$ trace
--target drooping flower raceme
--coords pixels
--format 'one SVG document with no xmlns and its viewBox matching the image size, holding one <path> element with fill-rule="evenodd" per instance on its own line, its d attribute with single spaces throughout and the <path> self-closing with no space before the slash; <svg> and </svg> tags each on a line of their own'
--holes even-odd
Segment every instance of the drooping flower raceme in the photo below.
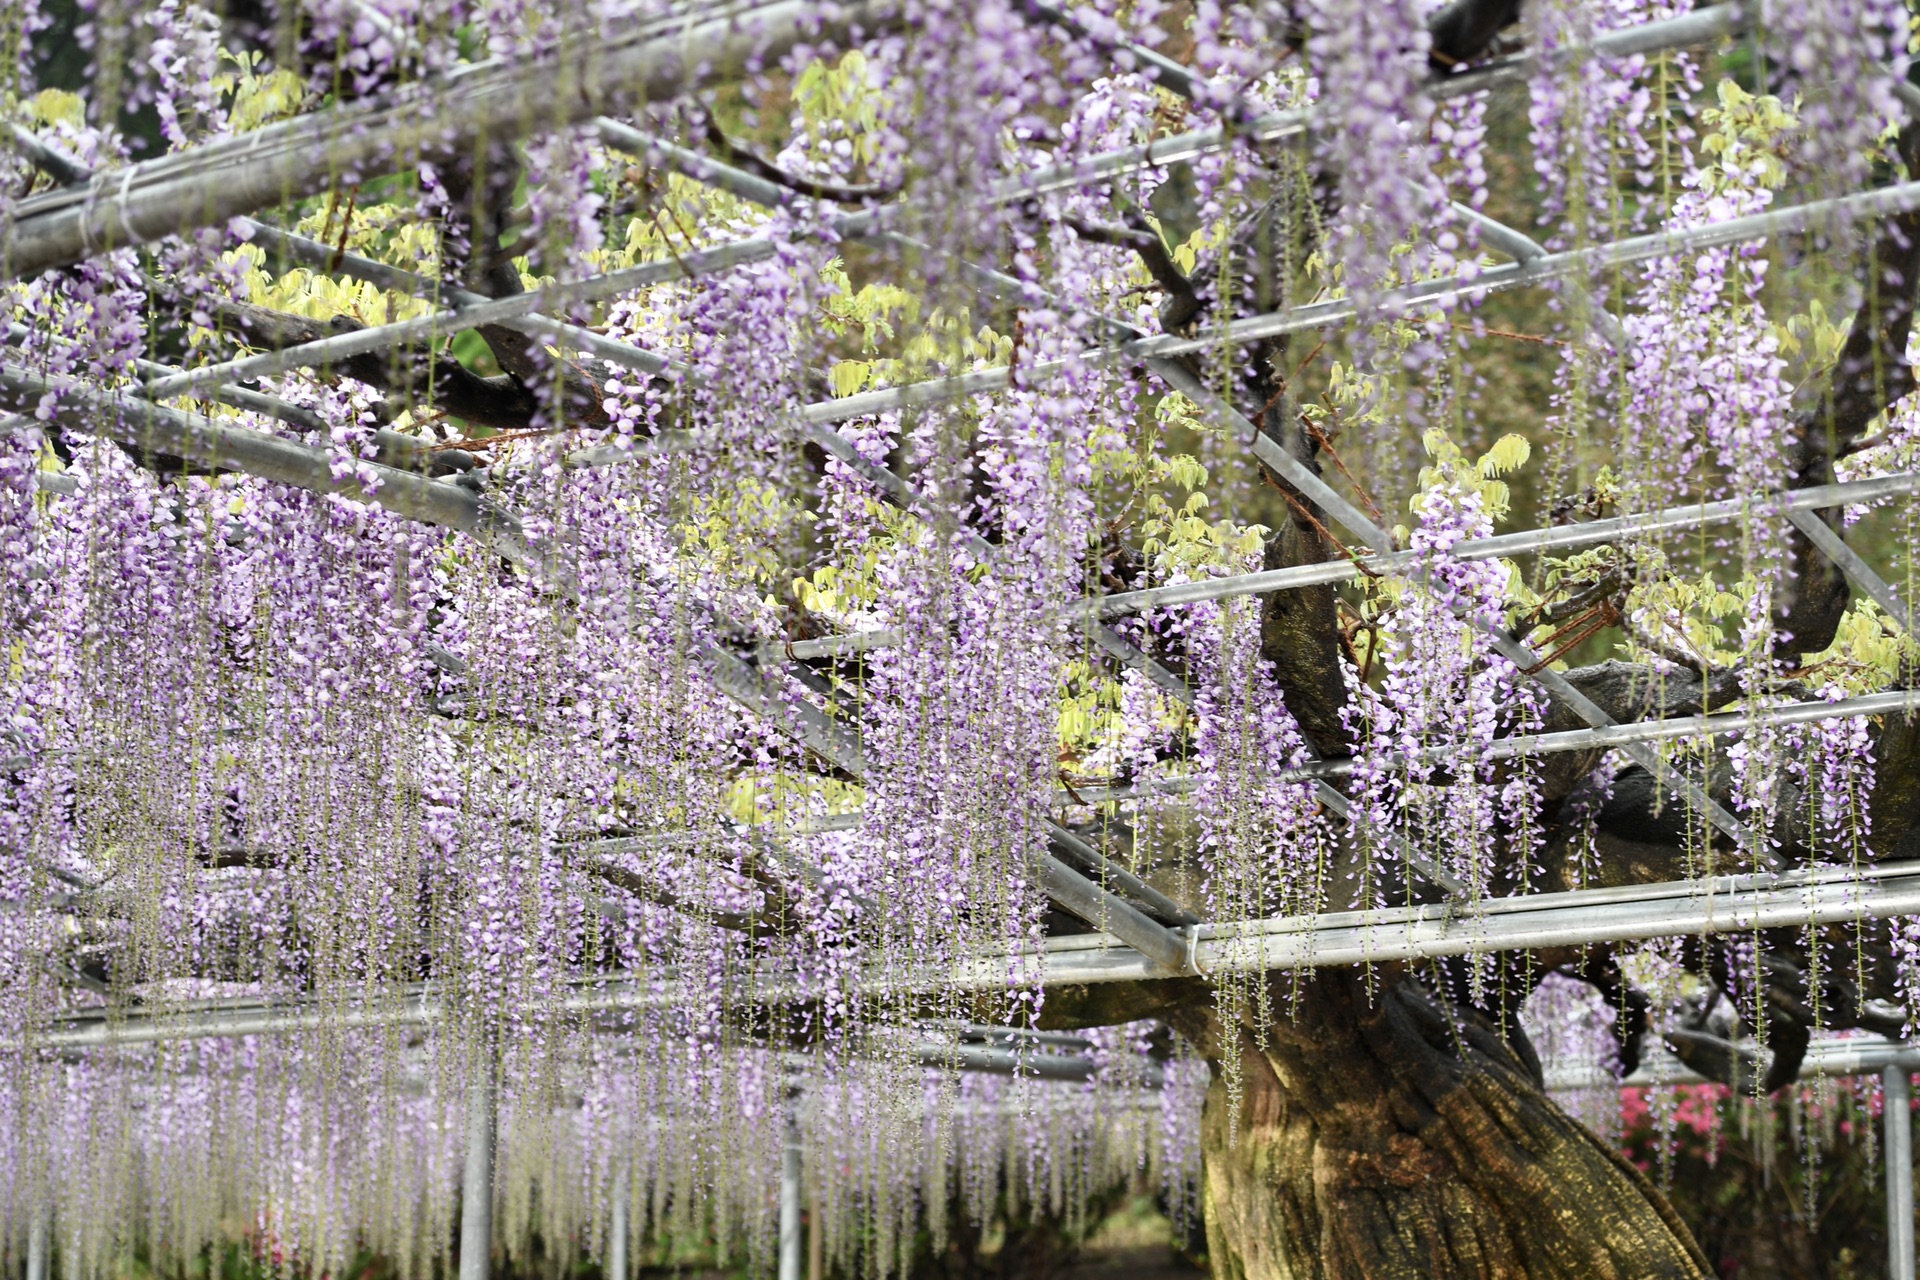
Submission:
<svg viewBox="0 0 1920 1280">
<path fill-rule="evenodd" d="M 1420 572 L 1405 581 L 1380 627 L 1375 660 L 1381 679 L 1376 689 L 1349 666 L 1350 720 L 1358 740 L 1354 834 L 1370 853 L 1381 893 L 1410 882 L 1409 856 L 1427 860 L 1451 873 L 1476 897 L 1497 891 L 1495 867 L 1508 866 L 1523 879 L 1534 860 L 1537 800 L 1524 761 L 1497 769 L 1487 751 L 1497 736 L 1536 727 L 1544 714 L 1538 695 L 1487 639 L 1487 629 L 1503 625 L 1509 567 L 1495 560 L 1457 561 L 1449 553 L 1460 541 L 1492 532 L 1480 494 L 1444 479 L 1420 499 L 1412 549 L 1421 556 Z"/>
<path fill-rule="evenodd" d="M 1309 6 L 1312 36 L 1307 47 L 1320 88 L 1319 108 L 1340 121 L 1340 127 L 1322 132 L 1325 160 L 1338 176 L 1344 209 L 1333 246 L 1350 292 L 1362 301 L 1426 266 L 1432 250 L 1416 249 L 1411 268 L 1395 263 L 1394 250 L 1417 239 L 1415 231 L 1436 225 L 1446 200 L 1430 174 L 1426 141 L 1431 106 L 1419 89 L 1428 42 L 1423 5 L 1410 0 L 1357 5 L 1322 1 Z"/>
</svg>

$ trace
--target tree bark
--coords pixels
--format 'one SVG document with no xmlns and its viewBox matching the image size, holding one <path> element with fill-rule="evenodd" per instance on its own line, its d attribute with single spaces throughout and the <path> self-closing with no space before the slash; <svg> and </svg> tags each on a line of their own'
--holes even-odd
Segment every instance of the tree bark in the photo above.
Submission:
<svg viewBox="0 0 1920 1280">
<path fill-rule="evenodd" d="M 1614 1151 L 1559 1109 L 1541 1088 L 1533 1055 L 1516 1029 L 1504 1036 L 1479 1011 L 1438 1004 L 1413 977 L 1381 975 L 1370 999 L 1364 974 L 1328 970 L 1306 984 L 1291 1016 L 1278 1013 L 1261 1049 L 1245 1029 L 1201 1028 L 1185 1017 L 1187 1033 L 1211 1039 L 1213 1054 L 1238 1051 L 1242 1081 L 1237 1107 L 1217 1066 L 1203 1120 L 1204 1206 L 1212 1267 L 1219 1280 L 1404 1280 L 1703 1277 L 1712 1274 L 1706 1260 L 1660 1192 Z M 1289 994 L 1284 974 L 1275 981 L 1276 1010 Z"/>
</svg>

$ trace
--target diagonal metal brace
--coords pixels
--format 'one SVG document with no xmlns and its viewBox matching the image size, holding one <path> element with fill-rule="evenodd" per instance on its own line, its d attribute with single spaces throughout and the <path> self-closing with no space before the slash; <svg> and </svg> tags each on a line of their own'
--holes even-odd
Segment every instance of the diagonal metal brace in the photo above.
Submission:
<svg viewBox="0 0 1920 1280">
<path fill-rule="evenodd" d="M 1810 542 L 1838 567 L 1853 584 L 1883 609 L 1906 634 L 1913 636 L 1914 630 L 1910 614 L 1892 586 L 1883 579 L 1812 509 L 1793 508 L 1786 512 L 1787 518 Z"/>
</svg>

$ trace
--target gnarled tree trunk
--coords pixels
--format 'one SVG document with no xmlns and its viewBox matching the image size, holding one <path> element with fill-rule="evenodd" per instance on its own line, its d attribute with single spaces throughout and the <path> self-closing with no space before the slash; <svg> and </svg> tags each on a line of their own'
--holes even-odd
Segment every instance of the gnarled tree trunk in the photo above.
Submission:
<svg viewBox="0 0 1920 1280">
<path fill-rule="evenodd" d="M 1305 986 L 1294 1015 L 1277 1017 L 1261 1050 L 1248 1032 L 1194 1027 L 1216 1054 L 1238 1049 L 1242 1091 L 1236 1107 L 1218 1063 L 1203 1117 L 1204 1205 L 1213 1272 L 1223 1280 L 1446 1280 L 1453 1277 L 1604 1278 L 1700 1277 L 1711 1274 L 1706 1259 L 1656 1187 L 1546 1096 L 1523 1037 L 1504 1038 L 1475 1011 L 1442 1008 L 1411 977 L 1381 978 L 1370 999 L 1364 974 L 1326 971 Z"/>
</svg>

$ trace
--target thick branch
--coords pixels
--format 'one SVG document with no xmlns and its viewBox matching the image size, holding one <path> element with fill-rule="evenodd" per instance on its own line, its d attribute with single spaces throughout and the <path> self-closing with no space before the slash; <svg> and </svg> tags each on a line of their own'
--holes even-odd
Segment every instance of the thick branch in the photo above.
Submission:
<svg viewBox="0 0 1920 1280">
<path fill-rule="evenodd" d="M 843 184 L 790 174 L 751 150 L 730 140 L 715 121 L 708 119 L 706 131 L 709 142 L 729 164 L 783 188 L 808 197 L 848 205 L 861 205 L 897 194 L 897 188 L 873 184 Z"/>
<path fill-rule="evenodd" d="M 584 868 L 593 876 L 637 898 L 733 932 L 770 932 L 776 923 L 761 912 L 741 913 L 707 908 L 690 902 L 651 878 L 643 876 L 613 862 L 603 860 Z"/>
<path fill-rule="evenodd" d="M 1083 240 L 1132 249 L 1168 299 L 1162 310 L 1162 323 L 1170 332 L 1182 330 L 1204 308 L 1190 280 L 1175 264 L 1160 235 L 1145 225 L 1113 226 L 1068 216 L 1063 223 Z"/>
<path fill-rule="evenodd" d="M 415 347 L 343 357 L 333 369 L 410 403 L 432 406 L 466 422 L 497 431 L 525 430 L 539 424 L 542 406 L 539 397 L 521 380 L 511 376 L 481 377 L 444 351 L 425 351 Z M 278 351 L 366 327 L 346 315 L 323 322 L 246 303 L 203 301 L 251 346 Z M 585 426 L 605 425 L 605 415 L 585 375 L 573 370 L 565 371 L 569 405 L 580 415 L 572 421 Z"/>
<path fill-rule="evenodd" d="M 512 148 L 501 144 L 490 147 L 484 156 L 449 168 L 445 179 L 456 206 L 465 210 L 465 223 L 450 239 L 465 246 L 465 261 L 455 265 L 471 294 L 494 299 L 518 295 L 524 291 L 519 269 L 513 261 L 521 246 L 506 244 L 514 214 L 511 200 L 524 171 Z M 566 424 L 602 429 L 611 425 L 598 384 L 581 370 L 568 364 L 556 369 L 541 334 L 505 324 L 482 324 L 474 328 L 517 391 L 535 403 L 557 399 L 558 417 Z"/>
<path fill-rule="evenodd" d="M 1436 74 L 1444 74 L 1476 59 L 1488 50 L 1500 33 L 1518 22 L 1522 11 L 1522 0 L 1452 0 L 1427 21 L 1430 40 L 1429 65 Z"/>
</svg>

